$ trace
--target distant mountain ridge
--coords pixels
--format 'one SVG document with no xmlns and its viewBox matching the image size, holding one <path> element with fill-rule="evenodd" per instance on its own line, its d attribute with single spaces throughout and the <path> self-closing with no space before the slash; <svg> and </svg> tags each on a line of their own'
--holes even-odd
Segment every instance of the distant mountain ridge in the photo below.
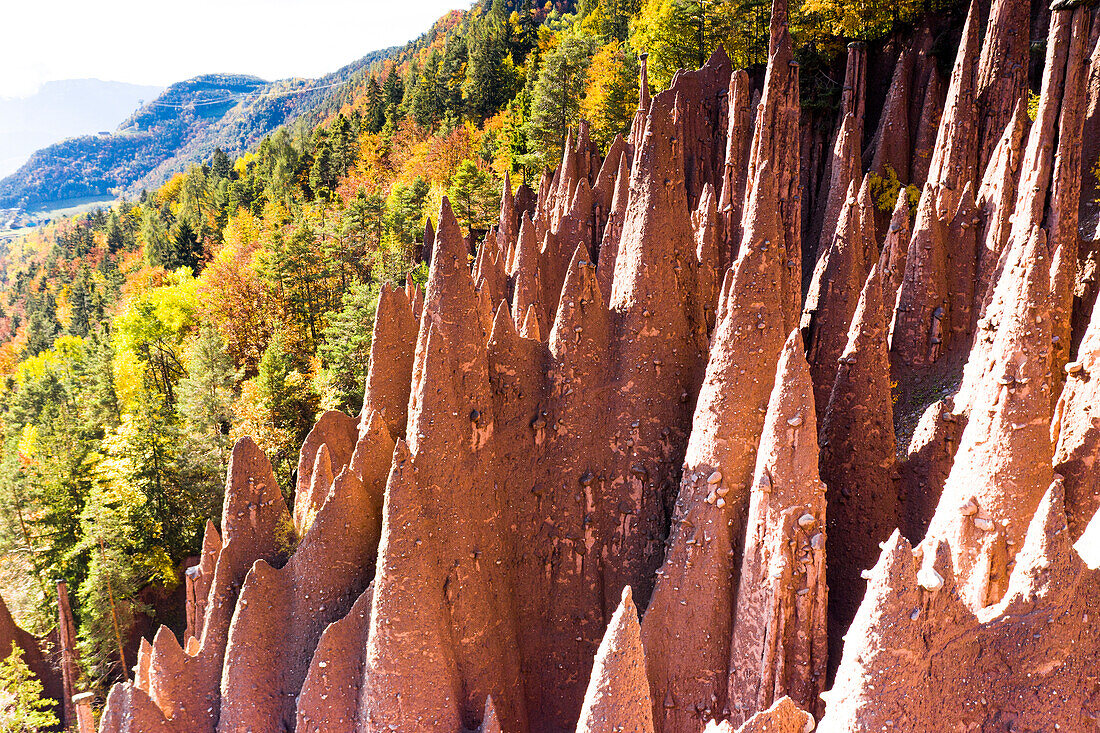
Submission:
<svg viewBox="0 0 1100 733">
<path fill-rule="evenodd" d="M 20 168 L 0 182 L 0 208 L 31 207 L 74 198 L 128 194 L 158 186 L 173 174 L 210 157 L 217 146 L 231 155 L 243 153 L 277 127 L 305 115 L 323 116 L 349 98 L 355 85 L 363 80 L 365 70 L 397 49 L 393 47 L 373 52 L 332 73 L 317 79 L 292 79 L 269 82 L 254 76 L 229 74 L 207 74 L 174 84 L 123 121 L 113 133 L 78 136 L 40 149 Z"/>
<path fill-rule="evenodd" d="M 73 136 L 93 134 L 103 130 L 112 130 L 144 102 L 153 99 L 164 89 L 160 86 L 148 86 L 96 79 L 69 79 L 44 83 L 34 94 L 16 98 L 0 98 L 0 176 L 7 176 L 24 163 L 33 152 L 48 145 Z"/>
</svg>

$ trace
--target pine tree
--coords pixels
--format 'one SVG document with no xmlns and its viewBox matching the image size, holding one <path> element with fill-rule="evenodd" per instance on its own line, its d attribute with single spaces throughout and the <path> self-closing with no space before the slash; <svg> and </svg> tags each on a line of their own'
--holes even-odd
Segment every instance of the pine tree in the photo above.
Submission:
<svg viewBox="0 0 1100 733">
<path fill-rule="evenodd" d="M 419 75 L 412 99 L 411 112 L 417 123 L 426 127 L 433 128 L 439 123 L 443 115 L 442 92 L 439 78 L 441 55 L 438 49 L 433 49 L 430 53 L 423 69 Z"/>
<path fill-rule="evenodd" d="M 474 121 L 480 122 L 495 114 L 514 95 L 515 73 L 511 66 L 510 59 L 506 59 L 506 45 L 500 0 L 494 3 L 493 9 L 480 23 L 472 35 L 469 46 L 469 60 L 463 90 L 467 103 L 467 112 Z"/>
<path fill-rule="evenodd" d="M 455 215 L 459 222 L 468 229 L 475 230 L 483 229 L 489 225 L 494 215 L 494 205 L 498 199 L 498 189 L 489 173 L 481 169 L 472 160 L 464 160 L 453 177 L 448 194 Z"/>
<path fill-rule="evenodd" d="M 0 661 L 0 733 L 35 733 L 49 729 L 57 725 L 59 721 L 53 711 L 55 701 L 43 698 L 43 685 L 31 671 L 23 659 L 23 651 L 13 640 L 10 654 Z"/>
<path fill-rule="evenodd" d="M 82 266 L 72 284 L 69 297 L 71 312 L 71 319 L 67 330 L 72 335 L 82 337 L 88 335 L 92 314 L 92 295 L 89 280 L 89 272 L 87 266 Z"/>
<path fill-rule="evenodd" d="M 368 131 L 376 134 L 380 132 L 386 121 L 386 113 L 382 90 L 375 75 L 371 74 L 368 82 L 366 95 L 367 107 L 364 117 L 364 124 Z"/>
<path fill-rule="evenodd" d="M 466 39 L 462 35 L 455 34 L 448 37 L 439 74 L 440 99 L 443 109 L 444 117 L 448 124 L 455 125 L 465 116 L 465 109 L 463 100 L 462 87 L 465 79 L 468 56 Z"/>
<path fill-rule="evenodd" d="M 544 60 L 533 93 L 531 115 L 528 125 L 528 139 L 542 155 L 544 163 L 548 164 L 560 157 L 567 129 L 578 121 L 581 99 L 586 87 L 588 67 L 596 46 L 593 37 L 573 34 L 566 37 Z"/>
<path fill-rule="evenodd" d="M 353 414 L 360 409 L 368 373 L 372 332 L 379 290 L 377 284 L 354 284 L 344 295 L 342 309 L 331 318 L 318 349 L 323 368 L 322 381 L 323 387 L 322 406 L 327 409 L 339 409 Z"/>
</svg>

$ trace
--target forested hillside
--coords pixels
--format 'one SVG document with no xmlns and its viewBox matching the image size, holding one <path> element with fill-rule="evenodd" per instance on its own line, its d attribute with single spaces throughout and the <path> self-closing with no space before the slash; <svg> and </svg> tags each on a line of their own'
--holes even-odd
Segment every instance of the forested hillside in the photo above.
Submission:
<svg viewBox="0 0 1100 733">
<path fill-rule="evenodd" d="M 37 151 L 20 169 L 0 181 L 0 207 L 29 207 L 72 198 L 124 194 L 135 195 L 145 188 L 157 188 L 173 174 L 209 158 L 217 147 L 236 155 L 247 151 L 280 125 L 305 117 L 303 124 L 310 126 L 330 113 L 360 83 L 367 68 L 394 50 L 388 49 L 374 52 L 320 79 L 293 79 L 271 82 L 247 75 L 207 74 L 172 85 L 155 99 L 139 109 L 114 132 L 70 138 Z"/>
<path fill-rule="evenodd" d="M 497 215 L 503 184 L 537 186 L 542 173 L 560 159 L 566 132 L 584 118 L 601 149 L 627 130 L 638 103 L 639 54 L 647 52 L 650 85 L 667 88 L 675 68 L 698 68 L 720 44 L 734 62 L 759 74 L 768 46 L 768 6 L 759 0 L 560 0 L 537 6 L 528 0 L 497 0 L 447 14 L 420 38 L 368 65 L 293 125 L 281 127 L 244 154 L 252 140 L 221 117 L 219 132 L 188 138 L 192 119 L 167 123 L 153 108 L 142 109 L 114 136 L 81 142 L 109 165 L 61 169 L 39 157 L 31 162 L 49 195 L 81 195 L 172 171 L 176 163 L 138 142 L 154 131 L 173 136 L 204 162 L 105 210 L 51 225 L 18 241 L 0 258 L 0 425 L 3 439 L 0 489 L 0 591 L 24 624 L 45 632 L 53 622 L 52 578 L 70 582 L 89 680 L 110 681 L 121 673 L 111 608 L 123 629 L 168 620 L 153 601 L 161 590 L 178 586 L 182 561 L 198 552 L 204 522 L 219 516 L 228 450 L 235 438 L 251 435 L 272 460 L 280 486 L 289 497 L 299 445 L 322 408 L 359 412 L 367 369 L 375 303 L 381 283 L 427 277 L 419 255 L 425 231 L 446 193 L 463 228 L 477 241 Z M 949 68 L 958 41 L 959 9 L 954 0 L 848 3 L 808 0 L 792 12 L 791 28 L 802 70 L 804 110 L 834 110 L 840 98 L 845 43 L 903 37 L 933 8 L 937 50 Z M 279 98 L 269 89 L 268 101 L 236 113 L 256 127 L 280 121 Z M 196 79 L 217 94 L 260 86 L 259 79 Z M 26 197 L 8 179 L 0 197 Z M 163 98 L 195 93 L 176 84 Z M 48 155 L 68 160 L 60 147 Z"/>
</svg>

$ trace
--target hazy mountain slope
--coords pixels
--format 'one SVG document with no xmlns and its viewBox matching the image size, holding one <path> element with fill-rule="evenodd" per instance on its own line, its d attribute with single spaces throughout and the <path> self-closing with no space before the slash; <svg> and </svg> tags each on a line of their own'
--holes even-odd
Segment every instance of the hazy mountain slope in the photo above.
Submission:
<svg viewBox="0 0 1100 733">
<path fill-rule="evenodd" d="M 326 110 L 342 97 L 342 88 L 348 81 L 355 82 L 362 71 L 394 49 L 373 52 L 335 72 L 315 80 L 299 79 L 268 82 L 253 76 L 222 74 L 204 75 L 170 86 L 158 97 L 137 110 L 110 135 L 88 135 L 67 140 L 36 151 L 20 169 L 0 181 L 0 208 L 38 205 L 68 198 L 137 192 L 142 188 L 155 188 L 173 174 L 209 157 L 217 146 L 231 154 L 240 154 L 278 126 L 310 112 Z"/>
<path fill-rule="evenodd" d="M 22 98 L 0 99 L 0 176 L 5 176 L 15 171 L 36 150 L 70 137 L 92 134 L 105 130 L 112 130 L 142 103 L 157 96 L 164 88 L 92 79 L 73 79 L 47 82 L 33 94 Z"/>
</svg>

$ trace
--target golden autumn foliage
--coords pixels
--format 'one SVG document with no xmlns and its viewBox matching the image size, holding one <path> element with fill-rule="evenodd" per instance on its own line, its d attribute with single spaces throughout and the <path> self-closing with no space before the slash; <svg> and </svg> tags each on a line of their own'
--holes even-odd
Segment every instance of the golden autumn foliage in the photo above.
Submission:
<svg viewBox="0 0 1100 733">
<path fill-rule="evenodd" d="M 616 135 L 627 131 L 638 103 L 637 75 L 638 71 L 636 58 L 625 50 L 623 44 L 615 40 L 600 47 L 593 57 L 589 67 L 586 93 L 581 102 L 581 115 L 590 122 L 590 128 L 593 139 L 603 147 L 608 146 Z"/>
</svg>

